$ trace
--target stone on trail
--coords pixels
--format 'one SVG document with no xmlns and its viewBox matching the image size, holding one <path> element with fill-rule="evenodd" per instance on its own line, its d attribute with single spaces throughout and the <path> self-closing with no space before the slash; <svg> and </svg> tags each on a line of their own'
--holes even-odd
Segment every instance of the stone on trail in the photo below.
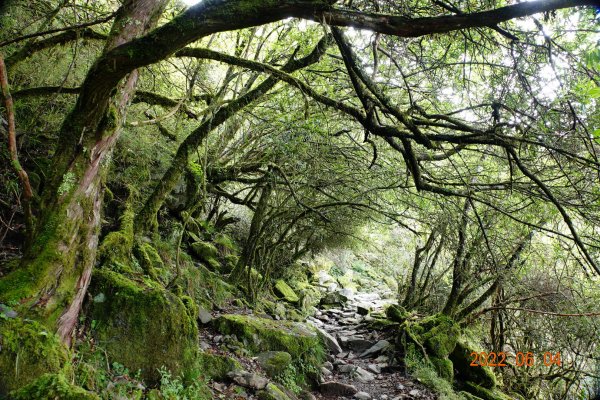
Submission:
<svg viewBox="0 0 600 400">
<path fill-rule="evenodd" d="M 359 392 L 354 395 L 355 400 L 356 399 L 361 400 L 367 400 L 371 399 L 371 395 L 365 392 Z"/>
<path fill-rule="evenodd" d="M 321 393 L 326 396 L 351 396 L 355 395 L 358 391 L 355 386 L 334 381 L 329 381 L 320 384 L 319 389 Z"/>
<path fill-rule="evenodd" d="M 207 324 L 211 322 L 213 318 L 211 312 L 200 306 L 198 308 L 198 317 L 199 321 L 203 324 Z"/>
<path fill-rule="evenodd" d="M 367 367 L 368 370 L 376 374 L 377 374 L 381 373 L 381 366 L 377 364 L 368 364 Z"/>
<path fill-rule="evenodd" d="M 316 326 L 315 327 L 315 328 L 327 348 L 330 352 L 331 353 L 335 355 L 341 353 L 342 349 L 339 344 L 337 340 L 330 334 L 326 331 Z"/>
<path fill-rule="evenodd" d="M 241 386 L 248 388 L 257 390 L 264 389 L 267 385 L 269 383 L 268 379 L 257 374 L 244 371 L 232 371 L 227 374 L 235 383 Z"/>
<path fill-rule="evenodd" d="M 277 295 L 291 303 L 296 303 L 299 301 L 299 297 L 289 285 L 284 281 L 280 279 L 276 281 L 274 288 Z"/>
<path fill-rule="evenodd" d="M 364 369 L 360 367 L 357 367 L 352 373 L 353 377 L 357 380 L 362 383 L 367 383 L 375 379 L 375 376 L 371 373 Z"/>
<path fill-rule="evenodd" d="M 381 340 L 365 351 L 360 355 L 361 358 L 365 358 L 379 353 L 384 349 L 391 345 L 390 344 L 387 340 Z"/>
</svg>

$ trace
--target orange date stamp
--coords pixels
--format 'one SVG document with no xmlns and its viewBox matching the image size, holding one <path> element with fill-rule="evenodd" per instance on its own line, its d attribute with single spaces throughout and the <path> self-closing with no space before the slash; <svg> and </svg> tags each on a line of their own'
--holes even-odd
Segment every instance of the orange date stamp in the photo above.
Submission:
<svg viewBox="0 0 600 400">
<path fill-rule="evenodd" d="M 509 366 L 507 359 L 507 354 L 504 352 L 477 352 L 473 351 L 470 355 L 472 359 L 470 365 L 472 367 L 505 367 Z M 514 356 L 514 363 L 511 364 L 518 367 L 533 367 L 536 363 L 536 358 L 533 352 L 517 352 Z M 547 351 L 541 357 L 544 366 L 553 366 L 551 365 L 561 366 L 561 356 L 560 352 L 554 353 Z"/>
</svg>

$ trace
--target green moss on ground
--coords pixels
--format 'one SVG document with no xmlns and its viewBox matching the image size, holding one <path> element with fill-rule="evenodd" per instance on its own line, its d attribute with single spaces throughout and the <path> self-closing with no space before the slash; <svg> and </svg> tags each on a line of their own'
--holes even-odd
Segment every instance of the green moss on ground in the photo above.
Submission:
<svg viewBox="0 0 600 400">
<path fill-rule="evenodd" d="M 157 382 L 160 378 L 158 370 L 163 365 L 175 375 L 187 374 L 195 363 L 197 352 L 197 331 L 196 319 L 197 308 L 191 298 L 183 299 L 165 290 L 159 285 L 151 285 L 146 282 L 134 281 L 116 272 L 103 268 L 94 271 L 89 291 L 95 300 L 91 305 L 90 314 L 94 328 L 92 333 L 97 343 L 105 349 L 110 360 L 119 362 L 132 371 L 141 370 L 142 379 L 150 383 Z"/>
<path fill-rule="evenodd" d="M 71 384 L 63 374 L 52 374 L 48 373 L 43 375 L 39 378 L 21 389 L 12 393 L 11 398 L 14 400 L 48 400 L 52 399 L 69 400 L 97 400 L 101 399 L 95 394 L 89 392 L 80 387 Z"/>
<path fill-rule="evenodd" d="M 236 370 L 241 370 L 242 368 L 241 364 L 235 359 L 222 355 L 204 352 L 198 354 L 196 367 L 200 374 L 207 379 L 213 379 L 219 381 L 227 380 L 227 373 Z"/>
<path fill-rule="evenodd" d="M 35 321 L 16 319 L 0 320 L 0 396 L 29 384 L 45 373 L 57 373 L 63 370 L 70 358 L 68 349 L 62 344 L 57 336 Z"/>
</svg>

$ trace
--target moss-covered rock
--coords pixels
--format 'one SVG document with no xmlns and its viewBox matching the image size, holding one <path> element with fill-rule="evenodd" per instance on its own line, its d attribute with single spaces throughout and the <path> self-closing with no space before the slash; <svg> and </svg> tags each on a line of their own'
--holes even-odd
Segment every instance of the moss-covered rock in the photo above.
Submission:
<svg viewBox="0 0 600 400">
<path fill-rule="evenodd" d="M 385 310 L 386 316 L 389 320 L 402 323 L 403 322 L 410 317 L 410 313 L 403 307 L 396 304 L 392 304 Z"/>
<path fill-rule="evenodd" d="M 274 288 L 276 294 L 287 301 L 291 303 L 296 303 L 300 300 L 298 296 L 294 291 L 285 281 L 280 279 L 276 281 Z"/>
<path fill-rule="evenodd" d="M 191 298 L 182 299 L 157 285 L 135 281 L 108 269 L 97 269 L 94 273 L 90 287 L 90 294 L 97 300 L 92 303 L 90 312 L 91 318 L 95 321 L 93 334 L 99 346 L 105 349 L 110 360 L 121 363 L 132 371 L 141 370 L 142 377 L 149 383 L 158 381 L 160 377 L 157 370 L 163 365 L 175 375 L 186 374 L 194 364 L 197 352 L 197 327 L 195 319 L 197 307 Z"/>
<path fill-rule="evenodd" d="M 242 369 L 241 364 L 235 359 L 222 355 L 205 352 L 200 352 L 198 355 L 196 367 L 199 373 L 206 379 L 213 379 L 218 381 L 222 381 L 226 379 L 229 372 Z"/>
<path fill-rule="evenodd" d="M 258 354 L 258 362 L 268 376 L 272 378 L 280 374 L 284 371 L 286 367 L 292 363 L 292 358 L 290 354 L 286 352 L 278 351 L 271 351 Z"/>
<path fill-rule="evenodd" d="M 221 316 L 215 320 L 215 325 L 218 331 L 224 334 L 235 334 L 247 347 L 252 352 L 256 353 L 266 351 L 284 351 L 288 353 L 295 359 L 304 358 L 307 354 L 311 354 L 316 350 L 322 350 L 322 345 L 316 332 L 311 328 L 303 324 L 286 321 L 276 321 L 249 315 L 240 315 L 229 314 Z"/>
<path fill-rule="evenodd" d="M 13 400 L 48 400 L 52 399 L 69 400 L 100 400 L 98 396 L 70 383 L 63 374 L 52 374 L 48 373 L 43 375 L 39 378 L 10 395 Z"/>
<path fill-rule="evenodd" d="M 490 367 L 475 367 L 469 366 L 472 360 L 471 353 L 478 350 L 474 344 L 469 343 L 465 340 L 461 339 L 457 343 L 455 348 L 449 356 L 457 372 L 457 378 L 463 381 L 467 381 L 479 386 L 490 389 L 496 387 L 496 378 Z"/>
<path fill-rule="evenodd" d="M 62 344 L 57 336 L 38 323 L 33 321 L 15 318 L 6 320 L 0 320 L 0 398 L 13 390 L 18 389 L 33 382 L 45 373 L 59 373 L 70 358 L 68 349 Z"/>
<path fill-rule="evenodd" d="M 262 390 L 257 393 L 259 400 L 294 400 L 296 397 L 290 397 L 283 389 L 272 383 L 268 383 L 266 387 Z"/>
<path fill-rule="evenodd" d="M 212 268 L 217 270 L 220 269 L 220 264 L 218 258 L 219 253 L 217 248 L 212 244 L 207 242 L 199 241 L 192 244 L 191 247 L 192 251 L 199 259 L 207 264 Z"/>
<path fill-rule="evenodd" d="M 440 358 L 446 358 L 455 349 L 460 333 L 460 329 L 457 323 L 448 317 L 443 315 L 434 315 L 421 321 L 420 324 L 424 331 L 421 335 L 422 342 L 428 351 L 433 355 Z"/>
</svg>

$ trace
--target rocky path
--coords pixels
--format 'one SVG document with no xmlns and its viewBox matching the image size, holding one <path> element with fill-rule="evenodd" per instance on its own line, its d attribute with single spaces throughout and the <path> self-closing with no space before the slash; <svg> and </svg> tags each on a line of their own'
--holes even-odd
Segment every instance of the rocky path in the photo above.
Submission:
<svg viewBox="0 0 600 400">
<path fill-rule="evenodd" d="M 363 399 L 386 400 L 415 399 L 437 399 L 436 395 L 422 385 L 407 376 L 400 360 L 396 359 L 393 348 L 393 329 L 388 332 L 373 329 L 372 324 L 377 320 L 376 316 L 383 311 L 383 307 L 392 301 L 380 299 L 377 294 L 360 293 L 356 294 L 346 293 L 346 302 L 341 306 L 318 311 L 314 317 L 310 317 L 307 322 L 318 328 L 327 339 L 329 350 L 328 360 L 322 368 L 322 382 L 318 391 L 312 394 L 319 399 Z"/>
</svg>

